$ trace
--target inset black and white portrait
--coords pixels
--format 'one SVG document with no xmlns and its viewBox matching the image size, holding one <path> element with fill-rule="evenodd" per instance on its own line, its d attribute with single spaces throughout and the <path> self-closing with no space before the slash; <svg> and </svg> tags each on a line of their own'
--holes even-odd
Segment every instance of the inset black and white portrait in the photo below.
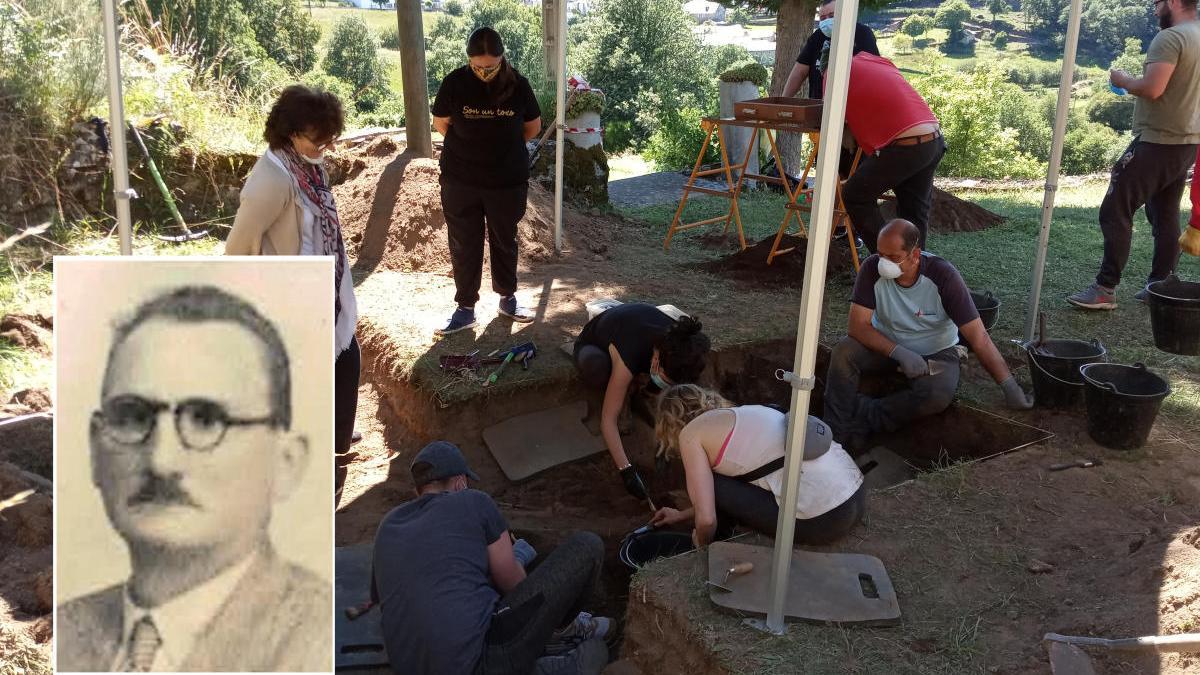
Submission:
<svg viewBox="0 0 1200 675">
<path fill-rule="evenodd" d="M 234 671 L 329 672 L 332 668 L 333 323 L 332 260 L 309 258 L 138 259 L 60 258 L 55 260 L 57 413 L 56 420 L 56 650 L 58 671 Z"/>
</svg>

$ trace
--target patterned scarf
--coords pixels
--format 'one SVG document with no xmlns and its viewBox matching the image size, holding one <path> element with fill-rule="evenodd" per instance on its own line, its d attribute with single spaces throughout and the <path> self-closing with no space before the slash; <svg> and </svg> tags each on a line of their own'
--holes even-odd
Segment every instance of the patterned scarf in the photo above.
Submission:
<svg viewBox="0 0 1200 675">
<path fill-rule="evenodd" d="M 292 146 L 282 148 L 280 153 L 309 206 L 315 209 L 315 231 L 320 233 L 318 255 L 334 255 L 335 263 L 335 324 L 340 314 L 341 309 L 340 296 L 341 283 L 344 273 L 345 249 L 334 197 L 329 187 L 326 173 L 322 167 L 305 161 Z"/>
</svg>

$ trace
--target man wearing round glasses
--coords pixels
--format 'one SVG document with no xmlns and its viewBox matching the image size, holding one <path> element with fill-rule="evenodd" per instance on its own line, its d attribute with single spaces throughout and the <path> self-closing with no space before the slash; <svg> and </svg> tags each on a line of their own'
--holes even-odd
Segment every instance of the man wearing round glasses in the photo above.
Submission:
<svg viewBox="0 0 1200 675">
<path fill-rule="evenodd" d="M 248 303 L 214 287 L 184 287 L 144 303 L 127 322 L 118 327 L 109 352 L 98 407 L 92 414 L 89 431 L 93 483 L 100 491 L 107 516 L 128 547 L 132 572 L 128 581 L 62 605 L 58 616 L 58 669 L 80 671 L 324 671 L 330 668 L 330 587 L 315 576 L 276 557 L 267 533 L 273 505 L 289 496 L 304 473 L 309 455 L 306 438 L 292 432 L 290 362 L 276 327 Z"/>
</svg>

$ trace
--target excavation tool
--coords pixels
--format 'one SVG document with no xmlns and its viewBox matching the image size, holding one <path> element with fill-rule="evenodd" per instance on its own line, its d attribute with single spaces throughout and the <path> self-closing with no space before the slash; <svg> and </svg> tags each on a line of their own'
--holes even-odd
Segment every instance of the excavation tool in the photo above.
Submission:
<svg viewBox="0 0 1200 675">
<path fill-rule="evenodd" d="M 374 603 L 371 601 L 367 601 L 362 604 L 345 608 L 344 612 L 347 619 L 353 621 L 365 614 L 374 607 Z"/>
<path fill-rule="evenodd" d="M 727 569 L 722 583 L 717 583 L 710 580 L 706 581 L 706 584 L 711 586 L 718 590 L 725 592 L 733 592 L 732 588 L 728 587 L 729 579 L 730 575 L 743 575 L 748 573 L 753 570 L 754 566 L 752 562 L 739 562 L 732 565 Z"/>
<path fill-rule="evenodd" d="M 175 202 L 141 136 L 136 126 L 131 121 L 128 125 L 137 145 L 147 162 L 147 166 L 156 185 L 164 199 L 171 214 L 184 233 L 183 235 L 174 236 L 156 235 L 157 239 L 179 243 L 197 240 L 208 236 L 208 230 L 192 231 L 188 226 L 179 211 Z"/>
<path fill-rule="evenodd" d="M 1099 459 L 1081 459 L 1070 462 L 1054 464 L 1047 468 L 1050 471 L 1060 471 L 1072 468 L 1089 468 L 1101 465 L 1103 462 Z"/>
<path fill-rule="evenodd" d="M 1149 636 L 1132 638 L 1114 639 L 1060 635 L 1056 633 L 1046 633 L 1043 638 L 1043 642 L 1056 642 L 1080 646 L 1093 646 L 1122 651 L 1153 651 L 1161 653 L 1184 652 L 1200 652 L 1200 633 L 1194 633 L 1160 636 Z"/>
<path fill-rule="evenodd" d="M 508 364 L 514 360 L 521 361 L 523 369 L 528 369 L 528 363 L 532 358 L 536 357 L 536 346 L 531 342 L 527 342 L 516 346 L 508 350 L 501 355 L 494 357 L 499 360 L 500 366 L 488 378 L 484 383 L 485 387 L 495 384 L 500 375 Z M 491 358 L 482 360 L 484 364 L 494 362 Z"/>
<path fill-rule="evenodd" d="M 547 125 L 546 129 L 531 152 L 529 158 L 529 169 L 532 171 L 542 148 L 551 135 L 556 132 L 557 122 Z M 566 103 L 565 110 L 569 110 L 575 99 L 577 90 L 572 90 L 568 95 Z"/>
</svg>

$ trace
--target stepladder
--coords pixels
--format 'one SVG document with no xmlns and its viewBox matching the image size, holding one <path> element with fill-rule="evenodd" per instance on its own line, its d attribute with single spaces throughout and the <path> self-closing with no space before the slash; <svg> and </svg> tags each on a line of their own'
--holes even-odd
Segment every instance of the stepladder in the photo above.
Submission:
<svg viewBox="0 0 1200 675">
<path fill-rule="evenodd" d="M 683 190 L 681 198 L 664 241 L 664 250 L 668 250 L 675 233 L 718 223 L 723 224 L 723 234 L 728 234 L 730 226 L 736 226 L 740 250 L 748 247 L 738 200 L 746 180 L 756 181 L 779 186 L 786 197 L 785 211 L 766 261 L 769 266 L 776 257 L 792 251 L 797 247 L 779 247 L 794 218 L 799 236 L 807 238 L 807 233 L 801 213 L 811 213 L 812 188 L 807 187 L 808 179 L 814 168 L 819 147 L 819 129 L 794 123 L 760 120 L 725 118 L 705 118 L 700 122 L 706 136 Z M 798 180 L 791 179 L 786 172 L 779 145 L 779 132 L 805 133 L 811 142 L 803 173 Z M 729 200 L 729 207 L 723 214 L 691 222 L 684 222 L 683 215 L 690 196 L 695 193 L 718 196 Z M 770 154 L 779 170 L 776 176 L 747 173 L 751 153 L 758 152 L 762 137 L 766 139 Z M 726 127 L 742 127 L 752 129 L 745 152 L 737 164 L 731 163 L 726 131 Z M 841 199 L 841 180 L 837 184 L 837 196 L 834 227 L 841 223 L 846 227 L 852 253 L 852 261 L 856 272 L 859 265 L 857 252 L 854 248 L 854 236 Z M 704 169 L 704 160 L 715 136 L 721 163 L 716 167 Z M 718 188 L 698 185 L 697 181 L 713 177 L 724 179 L 724 185 Z M 859 162 L 856 155 L 853 167 Z"/>
</svg>

